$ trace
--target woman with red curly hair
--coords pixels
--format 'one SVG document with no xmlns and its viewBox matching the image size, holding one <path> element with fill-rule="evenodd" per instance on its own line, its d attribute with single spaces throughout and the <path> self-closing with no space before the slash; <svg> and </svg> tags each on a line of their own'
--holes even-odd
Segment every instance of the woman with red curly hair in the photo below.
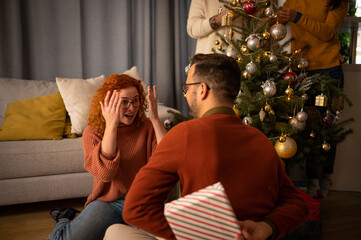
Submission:
<svg viewBox="0 0 361 240">
<path fill-rule="evenodd" d="M 82 139 L 85 159 L 84 166 L 94 177 L 93 191 L 88 198 L 83 211 L 74 219 L 78 211 L 72 208 L 56 209 L 51 211 L 52 217 L 58 222 L 49 239 L 102 239 L 108 226 L 117 223 L 124 223 L 122 215 L 125 196 L 138 170 L 147 163 L 149 158 L 166 132 L 159 118 L 157 110 L 157 92 L 154 85 L 153 92 L 148 86 L 149 118 L 144 114 L 147 107 L 144 90 L 140 81 L 126 75 L 111 74 L 105 81 L 102 87 L 96 91 L 90 106 L 89 113 L 88 125 L 84 131 Z"/>
</svg>

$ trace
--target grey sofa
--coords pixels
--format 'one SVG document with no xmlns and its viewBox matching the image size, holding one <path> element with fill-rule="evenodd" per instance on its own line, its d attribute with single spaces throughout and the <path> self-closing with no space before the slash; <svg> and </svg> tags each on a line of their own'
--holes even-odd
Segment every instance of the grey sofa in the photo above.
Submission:
<svg viewBox="0 0 361 240">
<path fill-rule="evenodd" d="M 85 197 L 89 195 L 92 189 L 93 179 L 92 175 L 83 168 L 84 157 L 83 153 L 81 136 L 76 138 L 64 138 L 61 140 L 32 140 L 10 141 L 0 141 L 0 205 L 5 205 L 45 201 L 72 198 Z M 3 123 L 7 104 L 19 100 L 51 94 L 55 94 L 58 90 L 56 82 L 16 79 L 0 78 L 0 125 Z M 159 103 L 159 114 L 162 121 L 171 118 L 172 114 L 168 113 L 168 108 Z"/>
</svg>

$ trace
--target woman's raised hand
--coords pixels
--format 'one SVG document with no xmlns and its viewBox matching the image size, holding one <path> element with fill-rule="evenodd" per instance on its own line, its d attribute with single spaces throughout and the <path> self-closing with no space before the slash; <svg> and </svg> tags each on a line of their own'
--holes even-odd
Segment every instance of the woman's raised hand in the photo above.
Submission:
<svg viewBox="0 0 361 240">
<path fill-rule="evenodd" d="M 120 106 L 121 100 L 119 96 L 119 91 L 118 93 L 115 89 L 113 92 L 109 91 L 107 93 L 106 98 L 105 96 L 104 102 L 100 102 L 101 110 L 102 110 L 102 114 L 105 120 L 107 126 L 112 127 L 110 126 L 116 127 L 118 126 L 120 119 Z"/>
<path fill-rule="evenodd" d="M 153 86 L 153 92 L 150 86 L 147 87 L 148 92 L 148 96 L 149 110 L 149 116 L 150 120 L 155 120 L 159 118 L 158 113 L 158 104 L 157 102 L 158 98 L 158 94 L 156 88 L 156 86 Z"/>
</svg>

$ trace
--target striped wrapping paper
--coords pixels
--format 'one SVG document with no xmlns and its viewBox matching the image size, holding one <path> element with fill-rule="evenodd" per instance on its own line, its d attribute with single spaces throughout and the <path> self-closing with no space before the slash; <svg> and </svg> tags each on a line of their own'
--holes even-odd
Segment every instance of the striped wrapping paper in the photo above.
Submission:
<svg viewBox="0 0 361 240">
<path fill-rule="evenodd" d="M 191 240 L 204 239 L 208 240 L 213 239 L 233 239 L 237 233 L 240 234 L 241 230 L 232 208 L 226 195 L 222 184 L 219 182 L 215 184 L 171 202 L 165 205 L 164 214 L 177 239 L 187 239 Z"/>
</svg>

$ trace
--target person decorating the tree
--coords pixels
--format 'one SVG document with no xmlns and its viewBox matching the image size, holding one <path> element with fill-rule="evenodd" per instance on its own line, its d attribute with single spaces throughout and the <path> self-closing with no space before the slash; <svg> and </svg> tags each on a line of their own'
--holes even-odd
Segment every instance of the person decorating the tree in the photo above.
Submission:
<svg viewBox="0 0 361 240">
<path fill-rule="evenodd" d="M 317 1 L 307 0 L 286 0 L 282 8 L 278 12 L 278 22 L 284 24 L 290 22 L 293 41 L 291 43 L 291 51 L 305 48 L 302 53 L 303 57 L 307 58 L 308 64 L 306 68 L 308 75 L 319 73 L 327 73 L 332 77 L 336 79 L 340 79 L 340 87 L 343 88 L 343 83 L 344 79 L 341 64 L 344 60 L 339 52 L 341 47 L 338 38 L 338 30 L 346 16 L 348 11 L 348 5 L 347 0 L 321 0 Z"/>
<path fill-rule="evenodd" d="M 94 177 L 94 187 L 86 202 L 84 210 L 74 219 L 77 211 L 71 208 L 53 209 L 50 214 L 57 222 L 50 239 L 75 239 L 79 240 L 102 239 L 107 227 L 115 223 L 124 223 L 122 215 L 125 197 L 136 174 L 141 167 L 146 164 L 156 147 L 166 133 L 165 129 L 158 116 L 157 107 L 157 96 L 156 87 L 153 88 L 154 94 L 148 86 L 149 118 L 145 116 L 146 103 L 144 91 L 141 81 L 124 74 L 112 74 L 106 79 L 104 84 L 94 95 L 89 111 L 88 125 L 83 134 L 82 139 L 84 151 L 84 166 Z"/>
<path fill-rule="evenodd" d="M 344 85 L 344 77 L 341 64 L 344 60 L 339 52 L 341 47 L 338 38 L 338 30 L 347 14 L 348 10 L 348 4 L 347 0 L 320 0 L 316 1 L 310 0 L 286 0 L 282 8 L 278 11 L 278 21 L 283 24 L 290 22 L 293 41 L 291 41 L 291 51 L 293 52 L 303 48 L 302 55 L 306 60 L 304 66 L 308 77 L 318 73 L 323 74 L 329 74 L 330 77 L 340 80 L 338 87 L 342 89 Z M 308 177 L 308 193 L 314 197 L 325 197 L 330 189 L 332 183 L 331 178 L 333 170 L 336 146 L 331 146 L 332 155 L 329 160 L 328 166 L 323 169 L 323 177 L 319 180 L 319 169 L 308 169 L 307 173 Z"/>
<path fill-rule="evenodd" d="M 192 0 L 189 11 L 189 14 L 187 22 L 187 32 L 189 36 L 197 40 L 197 44 L 195 53 L 213 53 L 212 48 L 216 50 L 222 48 L 221 41 L 217 35 L 217 32 L 223 36 L 229 36 L 229 31 L 232 31 L 229 27 L 229 21 L 234 21 L 234 24 L 242 25 L 242 20 L 237 15 L 233 14 L 231 10 L 226 8 L 220 1 L 216 0 Z M 234 32 L 232 34 L 234 34 L 234 38 L 239 38 L 241 34 Z M 235 0 L 233 5 L 236 7 L 237 3 Z M 227 15 L 230 16 L 231 19 L 227 19 Z"/>
<path fill-rule="evenodd" d="M 224 187 L 240 226 L 242 235 L 234 238 L 239 239 L 277 239 L 291 232 L 305 220 L 308 214 L 308 209 L 303 199 L 294 185 L 286 174 L 284 164 L 280 159 L 272 144 L 264 134 L 255 128 L 244 124 L 240 118 L 236 116 L 232 107 L 239 90 L 241 72 L 236 60 L 223 54 L 197 54 L 192 58 L 191 65 L 186 82 L 183 86 L 183 92 L 189 106 L 190 114 L 196 118 L 179 124 L 172 128 L 163 139 L 148 162 L 138 173 L 127 195 L 124 207 L 123 217 L 127 223 L 160 238 L 176 239 L 164 215 L 164 203 L 169 192 L 179 180 L 182 197 L 220 181 Z M 108 228 L 104 240 L 121 239 L 155 239 L 133 227 L 117 224 Z"/>
</svg>

